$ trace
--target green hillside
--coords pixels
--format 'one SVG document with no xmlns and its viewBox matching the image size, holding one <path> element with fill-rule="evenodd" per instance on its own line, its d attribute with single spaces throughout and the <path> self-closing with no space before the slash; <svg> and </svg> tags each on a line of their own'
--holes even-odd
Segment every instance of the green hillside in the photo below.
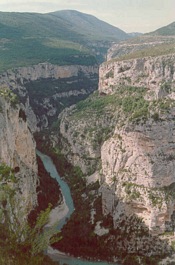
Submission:
<svg viewBox="0 0 175 265">
<path fill-rule="evenodd" d="M 172 23 L 164 27 L 160 28 L 153 32 L 149 33 L 149 34 L 153 35 L 157 35 L 170 36 L 174 36 L 175 34 L 175 22 Z"/>
<path fill-rule="evenodd" d="M 111 41 L 116 41 L 129 37 L 126 33 L 92 16 L 75 11 L 61 11 L 47 14 L 29 13 L 14 13 L 0 12 L 0 71 L 16 67 L 26 66 L 48 61 L 54 64 L 65 65 L 75 64 L 90 65 L 96 63 L 96 60 L 101 60 Z M 96 54 L 101 54 L 97 58 Z M 103 40 L 104 45 L 101 45 Z"/>
<path fill-rule="evenodd" d="M 125 55 L 121 56 L 117 58 L 111 59 L 115 61 L 120 61 L 133 59 L 147 57 L 154 57 L 171 54 L 175 53 L 175 40 L 174 42 L 168 43 L 158 44 L 154 46 L 146 47 L 148 48 L 138 50 L 134 52 L 129 53 Z"/>
<path fill-rule="evenodd" d="M 97 41 L 102 40 L 114 41 L 127 39 L 129 38 L 127 34 L 123 31 L 122 30 L 107 23 L 96 18 L 96 17 L 73 10 L 62 10 L 64 11 L 59 11 L 51 13 L 49 14 L 51 15 L 58 18 L 63 20 L 68 23 L 70 23 L 70 25 L 73 31 L 80 33 L 84 41 L 87 37 L 88 34 L 88 39 L 91 40 Z"/>
</svg>

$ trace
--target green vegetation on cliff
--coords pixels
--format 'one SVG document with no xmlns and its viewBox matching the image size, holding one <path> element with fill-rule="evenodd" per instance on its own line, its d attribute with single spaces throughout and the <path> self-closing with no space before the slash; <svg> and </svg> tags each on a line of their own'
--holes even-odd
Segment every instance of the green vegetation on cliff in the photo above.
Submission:
<svg viewBox="0 0 175 265">
<path fill-rule="evenodd" d="M 119 61 L 135 59 L 139 58 L 148 57 L 154 57 L 166 55 L 175 53 L 175 40 L 174 42 L 161 44 L 152 46 L 147 48 L 138 50 L 139 51 L 132 52 L 128 54 L 121 56 L 122 57 L 112 59 L 112 61 Z"/>
<path fill-rule="evenodd" d="M 99 187 L 99 183 L 97 182 L 87 186 L 84 176 L 79 167 L 73 167 L 66 159 L 59 149 L 60 142 L 57 147 L 51 148 L 47 135 L 44 135 L 43 139 L 40 134 L 37 143 L 39 149 L 51 156 L 55 164 L 60 175 L 65 178 L 70 187 L 75 207 L 75 211 L 70 218 L 67 223 L 63 228 L 61 232 L 62 239 L 57 243 L 53 244 L 53 247 L 77 257 L 85 258 L 92 261 L 100 259 L 101 260 L 113 261 L 114 256 L 123 264 L 128 265 L 139 265 L 140 263 L 144 265 L 157 265 L 162 255 L 149 257 L 143 255 L 143 250 L 146 248 L 150 253 L 152 248 L 149 241 L 151 237 L 155 242 L 159 239 L 150 235 L 148 237 L 149 232 L 147 227 L 146 227 L 141 219 L 135 216 L 121 218 L 121 221 L 117 223 L 117 226 L 114 230 L 112 218 L 110 215 L 104 217 L 102 213 L 102 206 L 101 197 L 98 191 Z M 109 233 L 99 237 L 94 231 L 97 221 L 101 221 L 101 227 L 109 229 Z M 144 246 L 139 244 L 137 239 L 145 237 Z M 92 208 L 95 210 L 94 223 L 92 221 L 91 212 Z M 133 248 L 134 244 L 137 246 L 137 251 L 134 252 Z M 128 254 L 128 249 L 132 249 L 132 253 Z M 122 239 L 126 239 L 124 244 Z"/>
<path fill-rule="evenodd" d="M 34 225 L 32 227 L 24 220 L 19 221 L 19 217 L 22 218 L 22 212 L 16 212 L 14 203 L 14 199 L 18 192 L 17 186 L 18 180 L 15 175 L 15 171 L 5 164 L 0 164 L 0 232 L 0 264 L 3 265 L 34 265 L 32 264 L 41 265 L 54 264 L 50 259 L 42 254 L 43 250 L 46 250 L 49 244 L 51 244 L 59 240 L 61 238 L 58 236 L 54 236 L 57 232 L 56 226 L 47 230 L 43 227 L 48 223 L 49 219 L 49 215 L 51 210 L 51 204 L 43 211 L 39 213 Z"/>
<path fill-rule="evenodd" d="M 49 114 L 49 125 L 56 120 L 61 111 L 65 108 L 77 103 L 80 100 L 84 99 L 97 88 L 98 84 L 98 77 L 96 73 L 90 78 L 86 77 L 80 70 L 77 77 L 75 77 L 54 79 L 50 78 L 46 79 L 40 79 L 35 81 L 27 82 L 25 83 L 25 87 L 28 92 L 30 99 L 30 103 L 36 115 L 40 117 L 43 113 L 47 113 L 49 109 L 54 109 L 55 113 L 50 116 Z M 47 97 L 50 99 L 50 104 L 43 103 Z"/>
<path fill-rule="evenodd" d="M 88 118 L 94 116 L 99 117 L 106 112 L 110 112 L 113 116 L 117 115 L 119 121 L 120 120 L 128 117 L 128 113 L 130 116 L 129 120 L 132 121 L 139 119 L 143 119 L 147 118 L 148 112 L 148 108 L 149 104 L 144 98 L 145 92 L 146 94 L 146 89 L 144 88 L 128 86 L 124 87 L 124 86 L 117 89 L 115 94 L 109 95 L 99 95 L 97 91 L 87 99 L 79 102 L 76 106 L 75 110 L 72 114 L 72 119 Z"/>
<path fill-rule="evenodd" d="M 10 102 L 13 107 L 17 107 L 15 106 L 19 103 L 19 99 L 17 95 L 15 94 L 7 87 L 0 86 L 0 96 L 7 100 L 9 102 Z"/>
<path fill-rule="evenodd" d="M 17 228 L 14 232 L 13 229 L 13 225 L 10 221 L 3 223 L 0 224 L 0 265 L 32 265 L 34 264 L 39 265 L 53 265 L 59 263 L 55 263 L 48 257 L 43 254 L 43 250 L 46 250 L 49 243 L 49 237 L 49 233 L 53 234 L 51 231 L 47 232 L 43 228 L 48 221 L 48 216 L 50 211 L 50 207 L 43 212 L 42 211 L 40 215 L 37 220 L 35 227 L 31 228 L 28 226 L 23 227 L 23 236 L 25 233 L 25 238 L 19 238 L 21 230 L 20 232 Z M 53 237 L 50 241 L 52 243 L 60 239 L 59 237 L 55 238 Z M 7 215 L 5 220 L 7 221 Z"/>
</svg>

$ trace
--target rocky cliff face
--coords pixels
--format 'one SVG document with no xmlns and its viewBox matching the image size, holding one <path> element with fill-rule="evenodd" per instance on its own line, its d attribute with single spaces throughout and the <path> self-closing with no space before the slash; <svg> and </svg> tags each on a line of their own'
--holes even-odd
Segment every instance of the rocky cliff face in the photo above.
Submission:
<svg viewBox="0 0 175 265">
<path fill-rule="evenodd" d="M 37 204 L 37 197 L 36 188 L 38 184 L 37 167 L 35 148 L 35 142 L 27 124 L 25 112 L 22 104 L 18 104 L 16 96 L 7 88 L 1 88 L 0 93 L 0 164 L 1 173 L 0 176 L 0 181 L 1 185 L 0 192 L 1 215 L 2 213 L 2 209 L 9 213 L 10 218 L 10 222 L 14 229 L 20 230 L 27 219 L 27 215 Z M 1 216 L 3 220 L 7 216 Z"/>
<path fill-rule="evenodd" d="M 138 216 L 144 219 L 147 226 L 153 231 L 159 233 L 165 231 L 171 223 L 171 228 L 175 226 L 172 220 L 172 215 L 174 211 L 175 199 L 173 194 L 174 190 L 175 180 L 174 169 L 175 165 L 174 152 L 175 141 L 174 136 L 174 109 L 175 111 L 174 96 L 175 68 L 175 54 L 168 56 L 162 56 L 154 58 L 145 58 L 103 64 L 100 70 L 100 82 L 99 89 L 100 93 L 115 93 L 120 86 L 132 86 L 145 88 L 144 100 L 148 108 L 142 109 L 143 105 L 134 114 L 134 110 L 130 112 L 131 119 L 124 123 L 122 127 L 117 124 L 113 137 L 106 141 L 101 148 L 102 170 L 104 176 L 103 203 L 104 213 L 113 213 L 115 223 L 120 219 L 120 215 L 124 213 L 128 215 L 134 213 Z M 113 191 L 109 197 L 109 190 Z M 132 103 L 128 101 L 128 104 Z"/>
<path fill-rule="evenodd" d="M 98 80 L 98 65 L 90 66 L 83 66 L 79 65 L 69 66 L 59 66 L 48 63 L 42 63 L 29 67 L 23 67 L 7 71 L 0 76 L 0 83 L 6 85 L 16 93 L 25 106 L 26 113 L 30 128 L 34 132 L 48 127 L 58 115 L 60 111 L 66 107 L 77 102 L 77 100 L 83 99 L 97 88 Z"/>
<path fill-rule="evenodd" d="M 159 48 L 163 45 L 169 44 L 173 42 L 175 40 L 174 36 L 156 36 L 146 35 L 143 35 L 136 37 L 126 41 L 121 41 L 123 42 L 113 44 L 108 50 L 107 57 L 107 61 L 110 61 L 108 60 L 119 58 L 123 56 L 139 52 L 143 52 L 146 50 L 150 50 L 156 48 L 154 47 L 159 47 Z"/>
<path fill-rule="evenodd" d="M 100 77 L 99 88 L 99 92 L 107 94 L 115 93 L 116 89 L 120 86 L 132 86 L 143 87 L 147 88 L 147 96 L 155 100 L 162 97 L 164 97 L 171 91 L 172 93 L 174 88 L 175 72 L 175 66 L 174 62 L 175 60 L 175 56 L 173 53 L 172 55 L 168 55 L 156 57 L 138 58 L 139 59 L 110 62 L 110 61 L 101 65 L 99 73 Z"/>
<path fill-rule="evenodd" d="M 104 139 L 110 134 L 111 130 L 107 129 L 115 122 L 112 121 L 113 117 L 110 113 L 110 108 L 109 113 L 105 113 L 100 119 L 99 117 L 99 113 L 95 110 L 94 106 L 90 107 L 91 97 L 85 101 L 85 106 L 83 102 L 78 104 L 77 108 L 74 106 L 65 110 L 59 115 L 60 125 L 60 133 L 62 137 L 62 143 L 63 147 L 62 150 L 65 155 L 69 161 L 75 166 L 79 166 L 86 175 L 94 173 L 99 163 L 101 148 L 101 144 Z M 57 140 L 54 141 L 57 142 Z"/>
<path fill-rule="evenodd" d="M 48 63 L 40 63 L 40 64 L 29 67 L 23 67 L 12 70 L 9 70 L 1 75 L 1 80 L 5 81 L 10 82 L 14 81 L 15 84 L 18 80 L 20 80 L 22 85 L 23 83 L 24 85 L 25 81 L 32 81 L 37 80 L 43 78 L 45 79 L 50 78 L 55 79 L 64 78 L 68 78 L 74 76 L 78 76 L 79 72 L 83 72 L 87 77 L 92 75 L 90 74 L 98 73 L 98 70 L 97 65 L 91 66 L 72 65 L 68 66 L 61 66 L 55 65 Z"/>
<path fill-rule="evenodd" d="M 174 99 L 175 79 L 175 54 L 163 56 L 143 58 L 124 61 L 117 61 L 104 63 L 100 68 L 99 95 L 94 95 L 87 101 L 83 105 L 75 107 L 62 115 L 61 126 L 61 133 L 65 142 L 71 147 L 71 152 L 67 151 L 69 160 L 79 164 L 87 175 L 89 175 L 88 170 L 83 165 L 97 157 L 95 169 L 101 184 L 103 211 L 105 215 L 110 214 L 113 216 L 114 224 L 117 227 L 123 216 L 131 216 L 134 214 L 138 217 L 143 219 L 147 227 L 151 230 L 153 234 L 158 234 L 168 230 L 174 230 L 174 224 L 173 215 L 175 208 L 175 199 L 174 195 L 175 181 L 175 155 L 174 151 L 175 143 L 175 132 L 174 119 L 175 103 Z M 105 130 L 105 137 L 102 136 Z M 77 126 L 76 119 L 79 121 Z M 94 144 L 95 138 L 96 146 Z"/>
</svg>

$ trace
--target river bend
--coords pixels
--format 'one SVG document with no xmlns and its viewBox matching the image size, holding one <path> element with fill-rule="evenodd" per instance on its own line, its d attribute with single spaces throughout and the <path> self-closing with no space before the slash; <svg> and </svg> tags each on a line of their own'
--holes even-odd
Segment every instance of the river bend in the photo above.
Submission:
<svg viewBox="0 0 175 265">
<path fill-rule="evenodd" d="M 74 210 L 74 206 L 71 194 L 69 187 L 66 182 L 61 179 L 51 158 L 48 156 L 44 154 L 37 150 L 37 154 L 41 159 L 47 172 L 50 173 L 51 177 L 56 179 L 60 186 L 62 192 L 63 198 L 65 205 L 67 205 L 68 209 L 68 211 L 66 211 L 66 215 L 62 217 L 59 221 L 58 230 L 60 230 L 66 222 L 66 220 L 70 217 Z M 109 265 L 109 263 L 100 261 L 99 262 L 83 260 L 78 258 L 76 258 L 66 255 L 63 253 L 61 254 L 60 252 L 49 247 L 48 250 L 48 254 L 54 261 L 58 261 L 60 265 L 66 264 L 69 265 Z M 116 263 L 111 263 L 117 265 L 119 265 Z"/>
</svg>

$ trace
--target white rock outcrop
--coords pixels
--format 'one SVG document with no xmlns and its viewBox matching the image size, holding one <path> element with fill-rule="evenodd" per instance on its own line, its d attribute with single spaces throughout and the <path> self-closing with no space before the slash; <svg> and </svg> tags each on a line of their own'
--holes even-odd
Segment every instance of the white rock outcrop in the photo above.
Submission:
<svg viewBox="0 0 175 265">
<path fill-rule="evenodd" d="M 105 215 L 112 214 L 115 227 L 123 215 L 127 216 L 136 215 L 136 217 L 140 217 L 154 234 L 159 234 L 167 230 L 173 230 L 175 223 L 173 219 L 173 213 L 175 209 L 175 127 L 174 123 L 175 107 L 175 98 L 174 94 L 175 84 L 175 54 L 156 57 L 151 57 L 122 61 L 110 61 L 102 64 L 100 68 L 99 93 L 102 96 L 95 96 L 89 99 L 89 104 L 93 104 L 95 107 L 94 111 L 86 107 L 78 112 L 77 107 L 64 111 L 60 116 L 61 121 L 60 132 L 66 147 L 66 154 L 70 162 L 81 167 L 84 172 L 88 174 L 87 161 L 92 161 L 96 157 L 97 165 L 93 169 L 99 172 L 99 178 L 101 185 L 103 212 Z M 143 114 L 138 112 L 142 108 L 142 104 L 137 110 L 128 111 L 128 104 L 132 104 L 135 109 L 134 103 L 142 97 L 142 103 L 146 106 Z M 127 87 L 135 87 L 139 89 L 132 90 L 127 90 Z M 109 132 L 103 137 L 103 132 Z M 138 87 L 142 87 L 142 92 L 136 92 L 141 91 Z M 135 113 L 137 118 L 133 119 Z"/>
<path fill-rule="evenodd" d="M 157 119 L 152 118 L 151 113 L 145 122 L 141 119 L 136 122 L 125 120 L 122 127 L 117 123 L 113 136 L 105 142 L 101 148 L 101 155 L 103 180 L 102 184 L 103 208 L 104 214 L 112 214 L 116 224 L 122 214 L 130 215 L 135 214 L 143 219 L 147 226 L 155 233 L 161 233 L 168 229 L 173 229 L 175 223 L 172 219 L 172 215 L 175 209 L 175 198 L 174 194 L 175 176 L 175 137 L 174 114 L 175 62 L 175 54 L 165 56 L 144 58 L 125 61 L 117 61 L 104 63 L 100 69 L 99 93 L 104 94 L 113 94 L 122 86 L 127 86 L 144 87 L 146 92 L 144 99 L 150 102 L 150 106 L 156 105 Z M 157 105 L 153 102 L 161 102 L 167 103 L 166 108 L 162 105 Z M 147 110 L 151 111 L 151 107 Z"/>
<path fill-rule="evenodd" d="M 129 86 L 144 87 L 148 90 L 148 94 L 151 99 L 157 99 L 163 97 L 169 93 L 169 86 L 171 85 L 174 90 L 175 86 L 175 53 L 170 55 L 166 55 L 157 57 L 148 57 L 129 60 L 119 61 L 112 61 L 106 62 L 102 64 L 99 70 L 99 93 L 111 94 L 115 93 L 116 89 L 120 86 Z"/>
<path fill-rule="evenodd" d="M 6 208 L 10 213 L 12 223 L 18 223 L 18 229 L 20 224 L 26 222 L 28 213 L 37 205 L 37 194 L 36 189 L 38 185 L 38 178 L 37 174 L 38 170 L 37 166 L 35 149 L 36 145 L 32 135 L 28 127 L 24 110 L 22 105 L 17 104 L 13 105 L 8 98 L 4 98 L 3 94 L 3 90 L 1 88 L 0 105 L 0 163 L 3 164 L 4 163 L 13 169 L 15 173 L 15 181 L 13 185 L 14 192 L 13 202 L 7 200 Z"/>
<path fill-rule="evenodd" d="M 51 64 L 46 62 L 47 63 L 42 63 L 28 67 L 21 67 L 13 70 L 9 70 L 1 75 L 0 78 L 3 81 L 8 81 L 6 82 L 12 81 L 16 82 L 16 80 L 20 80 L 21 84 L 22 84 L 27 81 L 32 81 L 37 80 L 42 78 L 44 79 L 51 78 L 55 79 L 64 78 L 68 78 L 73 76 L 77 76 L 82 72 L 88 77 L 95 73 L 98 74 L 98 67 L 97 65 L 91 66 L 75 65 L 61 66 Z"/>
<path fill-rule="evenodd" d="M 25 110 L 30 128 L 34 132 L 39 131 L 42 129 L 48 128 L 50 119 L 56 118 L 59 113 L 59 109 L 63 109 L 66 99 L 66 105 L 71 100 L 75 103 L 75 99 L 82 98 L 91 93 L 97 88 L 98 80 L 98 65 L 92 65 L 88 66 L 82 65 L 72 65 L 62 66 L 54 65 L 47 62 L 42 63 L 28 67 L 23 67 L 15 69 L 9 70 L 0 75 L 0 85 L 4 86 L 8 86 L 13 92 L 19 96 L 20 100 L 25 106 Z M 44 86 L 45 92 L 42 93 L 43 85 L 45 82 L 48 84 Z M 54 83 L 50 89 L 49 83 L 51 84 Z M 89 84 L 90 85 L 85 85 L 85 81 Z M 34 90 L 33 88 L 33 84 L 35 84 Z M 75 88 L 75 84 L 77 84 L 77 88 Z M 71 86 L 72 83 L 73 89 Z"/>
</svg>

